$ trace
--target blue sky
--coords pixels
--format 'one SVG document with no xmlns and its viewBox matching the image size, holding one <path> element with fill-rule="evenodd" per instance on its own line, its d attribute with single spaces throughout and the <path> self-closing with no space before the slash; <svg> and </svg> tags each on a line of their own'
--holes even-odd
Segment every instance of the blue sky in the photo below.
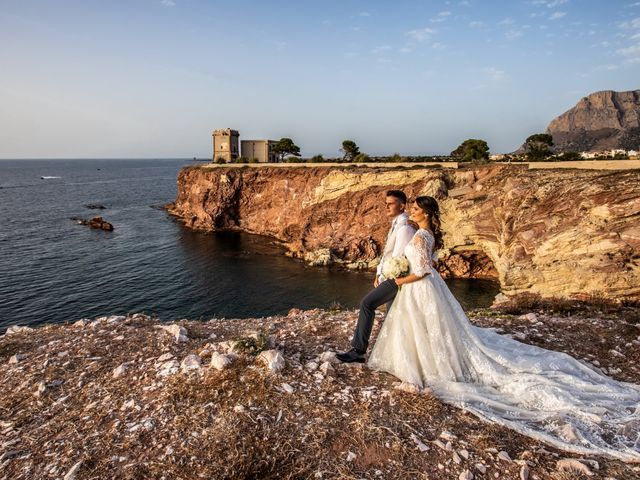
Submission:
<svg viewBox="0 0 640 480">
<path fill-rule="evenodd" d="M 466 138 L 484 138 L 495 153 L 515 150 L 527 136 L 544 130 L 551 119 L 572 107 L 582 97 L 597 90 L 628 90 L 640 88 L 640 2 L 632 0 L 412 1 L 368 0 L 315 1 L 113 0 L 0 0 L 0 158 L 155 157 L 210 157 L 212 128 L 238 128 L 243 139 L 292 137 L 306 155 L 337 155 L 342 139 L 354 139 L 365 153 L 376 154 L 447 154 Z"/>
</svg>

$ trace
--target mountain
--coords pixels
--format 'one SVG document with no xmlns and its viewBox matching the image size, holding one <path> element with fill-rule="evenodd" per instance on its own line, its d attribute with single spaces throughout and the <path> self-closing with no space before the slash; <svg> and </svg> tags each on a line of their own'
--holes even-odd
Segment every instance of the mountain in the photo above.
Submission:
<svg viewBox="0 0 640 480">
<path fill-rule="evenodd" d="M 626 92 L 604 91 L 593 93 L 583 98 L 572 108 L 551 121 L 546 131 L 553 136 L 556 151 L 560 152 L 573 151 L 601 151 L 613 149 L 640 150 L 640 89 Z"/>
</svg>

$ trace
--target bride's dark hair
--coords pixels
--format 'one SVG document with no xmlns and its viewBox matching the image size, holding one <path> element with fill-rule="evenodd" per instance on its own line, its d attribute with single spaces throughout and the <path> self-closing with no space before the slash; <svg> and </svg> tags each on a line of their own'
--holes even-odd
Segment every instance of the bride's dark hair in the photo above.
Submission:
<svg viewBox="0 0 640 480">
<path fill-rule="evenodd" d="M 443 242 L 442 238 L 443 236 L 441 228 L 440 213 L 439 206 L 435 198 L 428 196 L 420 196 L 415 199 L 416 204 L 428 215 L 429 227 L 433 233 L 435 240 L 435 244 L 434 249 L 437 250 L 443 247 Z"/>
</svg>

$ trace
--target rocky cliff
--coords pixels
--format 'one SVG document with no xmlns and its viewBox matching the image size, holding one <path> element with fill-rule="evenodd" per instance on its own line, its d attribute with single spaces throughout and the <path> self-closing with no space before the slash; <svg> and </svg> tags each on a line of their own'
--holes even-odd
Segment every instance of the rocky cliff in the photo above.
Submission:
<svg viewBox="0 0 640 480">
<path fill-rule="evenodd" d="M 466 170 L 384 167 L 253 168 L 193 167 L 183 169 L 178 176 L 178 196 L 170 211 L 182 219 L 187 227 L 208 231 L 234 229 L 271 236 L 281 241 L 290 255 L 318 264 L 341 263 L 354 268 L 373 268 L 389 229 L 383 206 L 385 190 L 400 187 L 411 197 L 427 194 L 440 200 L 445 234 L 445 249 L 440 252 L 441 270 L 447 276 L 496 278 L 507 295 L 529 292 L 547 296 L 576 296 L 593 294 L 614 297 L 640 297 L 640 171 L 605 171 L 528 170 L 524 165 L 493 165 Z"/>
<path fill-rule="evenodd" d="M 547 132 L 553 136 L 556 151 L 602 151 L 612 149 L 640 150 L 640 90 L 624 92 L 604 91 L 594 93 L 581 99 L 576 106 L 554 119 L 547 128 Z"/>
</svg>

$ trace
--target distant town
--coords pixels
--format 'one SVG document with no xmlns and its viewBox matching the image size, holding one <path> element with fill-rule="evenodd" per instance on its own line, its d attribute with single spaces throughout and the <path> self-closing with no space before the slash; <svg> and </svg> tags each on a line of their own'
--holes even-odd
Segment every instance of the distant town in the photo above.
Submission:
<svg viewBox="0 0 640 480">
<path fill-rule="evenodd" d="M 417 155 L 407 156 L 397 153 L 386 156 L 374 156 L 361 152 L 355 141 L 347 139 L 342 142 L 340 149 L 343 155 L 339 157 L 326 158 L 320 154 L 305 158 L 300 155 L 300 149 L 291 138 L 283 138 L 279 140 L 263 139 L 240 140 L 240 134 L 238 130 L 227 128 L 212 130 L 213 148 L 212 161 L 219 164 L 232 163 L 303 163 L 348 162 L 360 163 L 371 162 L 467 162 L 482 163 L 494 161 L 505 162 L 536 161 L 616 160 L 639 159 L 638 150 L 613 149 L 601 151 L 578 152 L 570 151 L 559 152 L 554 151 L 553 137 L 548 134 L 535 134 L 528 137 L 523 146 L 513 153 L 492 154 L 486 141 L 479 139 L 467 139 L 448 155 Z"/>
</svg>

